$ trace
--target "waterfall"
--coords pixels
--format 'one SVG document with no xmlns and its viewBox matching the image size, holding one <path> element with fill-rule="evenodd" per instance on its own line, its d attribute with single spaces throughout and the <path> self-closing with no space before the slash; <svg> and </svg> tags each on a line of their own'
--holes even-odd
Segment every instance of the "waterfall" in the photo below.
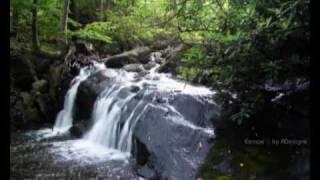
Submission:
<svg viewBox="0 0 320 180">
<path fill-rule="evenodd" d="M 82 139 L 88 142 L 96 145 L 100 145 L 108 149 L 115 150 L 126 156 L 130 156 L 134 149 L 133 138 L 133 133 L 136 126 L 140 119 L 143 118 L 149 109 L 159 108 L 172 113 L 167 118 L 173 122 L 189 128 L 208 132 L 207 129 L 198 127 L 187 120 L 172 106 L 168 102 L 160 104 L 155 102 L 162 92 L 188 94 L 196 96 L 212 94 L 213 92 L 206 88 L 191 86 L 186 87 L 184 82 L 174 79 L 168 74 L 157 73 L 156 70 L 159 66 L 158 64 L 151 68 L 146 76 L 139 78 L 136 73 L 128 72 L 121 69 L 117 70 L 107 68 L 102 64 L 94 63 L 94 67 L 88 67 L 82 68 L 79 75 L 72 80 L 73 84 L 66 94 L 63 108 L 58 114 L 54 128 L 54 132 L 66 132 L 72 126 L 73 118 L 73 109 L 78 88 L 81 82 L 84 81 L 91 75 L 99 70 L 105 70 L 101 73 L 112 81 L 112 85 L 106 85 L 104 90 L 99 94 L 94 103 L 91 116 L 92 127 L 84 135 Z M 138 91 L 131 91 L 131 87 L 138 87 Z"/>
<path fill-rule="evenodd" d="M 114 84 L 110 86 L 106 86 L 104 91 L 101 92 L 97 98 L 93 106 L 93 110 L 91 116 L 91 120 L 93 124 L 90 130 L 85 134 L 84 139 L 92 143 L 101 145 L 108 148 L 120 151 L 129 155 L 133 150 L 133 132 L 136 125 L 149 108 L 161 108 L 168 112 L 172 112 L 174 116 L 172 121 L 192 129 L 196 129 L 210 133 L 207 129 L 198 127 L 186 120 L 184 118 L 179 112 L 167 103 L 161 104 L 153 104 L 157 98 L 159 92 L 163 91 L 172 92 L 177 91 L 182 93 L 198 95 L 205 94 L 211 94 L 212 92 L 206 88 L 190 86 L 185 89 L 185 83 L 171 78 L 168 74 L 162 74 L 155 72 L 159 66 L 158 64 L 150 70 L 148 75 L 140 81 L 135 81 L 135 73 L 131 73 L 121 70 L 117 71 L 112 69 L 106 69 L 105 75 L 114 78 Z M 142 91 L 135 92 L 127 91 L 133 86 L 138 86 Z M 151 101 L 143 99 L 149 95 L 153 96 Z M 137 99 L 134 98 L 138 95 L 138 92 L 141 93 Z M 127 106 L 131 106 L 131 109 L 127 110 Z"/>
<path fill-rule="evenodd" d="M 121 116 L 126 110 L 126 105 L 133 99 L 136 94 L 131 92 L 124 98 L 119 98 L 119 95 L 127 86 L 120 87 L 115 85 L 110 88 L 106 90 L 99 96 L 94 105 L 94 108 L 92 116 L 92 120 L 94 123 L 93 127 L 89 131 L 84 138 L 91 142 L 105 146 L 112 149 L 116 149 L 128 154 L 132 151 L 132 134 L 136 123 L 145 110 L 143 110 L 135 117 L 133 116 L 137 114 L 137 109 L 142 107 L 142 101 L 140 100 L 132 111 L 129 116 L 125 121 L 123 127 L 121 127 Z"/>
<path fill-rule="evenodd" d="M 80 69 L 80 72 L 78 76 L 77 76 L 71 81 L 72 85 L 70 89 L 67 92 L 64 99 L 64 105 L 62 110 L 58 113 L 53 129 L 54 132 L 61 133 L 66 132 L 72 126 L 73 118 L 73 109 L 76 96 L 78 88 L 81 82 L 85 80 L 93 73 L 104 68 L 104 67 L 99 64 L 95 63 L 91 66 L 85 67 Z"/>
<path fill-rule="evenodd" d="M 120 119 L 121 110 L 131 96 L 130 96 L 125 99 L 118 99 L 117 94 L 121 91 L 121 87 L 115 90 L 112 90 L 116 88 L 110 88 L 110 90 L 97 100 L 95 105 L 95 109 L 93 113 L 93 119 L 94 125 L 86 137 L 88 140 L 105 146 L 111 148 L 116 149 L 116 132 L 119 127 L 118 123 Z"/>
</svg>

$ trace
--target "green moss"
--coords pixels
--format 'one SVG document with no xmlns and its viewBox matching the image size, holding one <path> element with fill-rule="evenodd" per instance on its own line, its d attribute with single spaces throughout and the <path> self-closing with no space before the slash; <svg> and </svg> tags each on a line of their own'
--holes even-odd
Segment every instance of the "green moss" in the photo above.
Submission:
<svg viewBox="0 0 320 180">
<path fill-rule="evenodd" d="M 53 43 L 42 43 L 41 46 L 41 50 L 46 53 L 53 55 L 57 55 L 61 54 L 61 49 L 62 51 L 61 47 Z"/>
<path fill-rule="evenodd" d="M 39 111 L 35 108 L 28 108 L 28 109 L 24 111 L 24 117 L 25 123 L 38 121 L 40 120 L 39 117 Z"/>
</svg>

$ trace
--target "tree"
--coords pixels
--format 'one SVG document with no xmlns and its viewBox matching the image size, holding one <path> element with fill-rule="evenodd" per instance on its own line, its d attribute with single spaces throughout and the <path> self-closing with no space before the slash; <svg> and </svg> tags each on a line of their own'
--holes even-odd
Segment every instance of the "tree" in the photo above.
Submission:
<svg viewBox="0 0 320 180">
<path fill-rule="evenodd" d="M 104 0 L 100 0 L 100 21 L 103 21 L 104 17 L 103 12 L 104 14 L 104 2 L 105 4 Z"/>
<path fill-rule="evenodd" d="M 67 28 L 68 18 L 69 8 L 70 0 L 65 0 L 64 3 L 63 15 L 62 20 L 62 31 L 65 36 L 66 36 L 67 30 L 68 26 Z M 66 37 L 65 42 L 67 45 L 67 39 Z"/>
<path fill-rule="evenodd" d="M 39 49 L 40 45 L 38 35 L 37 18 L 37 12 L 38 0 L 33 0 L 32 13 L 32 41 L 33 49 L 36 53 Z"/>
</svg>

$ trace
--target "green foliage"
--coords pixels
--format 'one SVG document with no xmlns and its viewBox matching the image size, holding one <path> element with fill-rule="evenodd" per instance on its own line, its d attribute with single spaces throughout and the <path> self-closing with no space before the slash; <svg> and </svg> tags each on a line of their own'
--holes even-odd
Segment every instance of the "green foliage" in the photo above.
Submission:
<svg viewBox="0 0 320 180">
<path fill-rule="evenodd" d="M 192 68 L 180 67 L 178 70 L 178 78 L 179 78 L 189 81 L 193 80 L 200 71 L 200 69 L 198 68 Z"/>
<path fill-rule="evenodd" d="M 251 119 L 270 97 L 265 97 L 263 90 L 257 88 L 262 86 L 267 82 L 282 83 L 286 80 L 304 77 L 308 78 L 309 58 L 309 44 L 310 38 L 309 25 L 310 19 L 309 8 L 310 0 L 282 0 L 278 1 L 234 0 L 189 0 L 185 1 L 157 0 L 135 0 L 133 4 L 131 0 L 108 1 L 104 0 L 96 0 L 90 1 L 80 0 L 74 2 L 69 21 L 72 31 L 68 31 L 68 35 L 89 41 L 98 42 L 108 46 L 112 43 L 119 45 L 119 49 L 129 49 L 135 46 L 149 44 L 159 39 L 164 39 L 168 40 L 177 37 L 184 41 L 195 45 L 186 52 L 181 61 L 181 66 L 178 70 L 178 77 L 192 81 L 205 70 L 209 73 L 207 78 L 210 85 L 219 90 L 226 103 L 232 100 L 234 112 L 230 119 L 242 125 L 245 119 Z M 38 21 L 40 40 L 45 41 L 61 39 L 64 35 L 59 30 L 63 6 L 63 1 L 53 0 L 39 1 L 38 7 Z M 13 26 L 18 27 L 14 43 L 11 43 L 14 48 L 19 49 L 19 42 L 31 42 L 31 18 L 32 0 L 21 1 L 13 0 L 9 3 L 14 10 L 16 20 Z M 232 98 L 232 94 L 237 94 L 237 99 Z"/>
<path fill-rule="evenodd" d="M 88 24 L 83 28 L 80 29 L 80 30 L 73 32 L 69 32 L 70 36 L 76 36 L 77 38 L 89 41 L 101 41 L 105 43 L 111 43 L 112 41 L 111 37 L 109 36 L 111 29 L 111 24 L 107 22 L 93 22 L 95 23 Z"/>
<path fill-rule="evenodd" d="M 56 0 L 49 0 L 45 1 L 39 1 L 38 8 L 38 21 L 39 33 L 39 37 L 44 40 L 50 40 L 55 39 L 60 36 L 59 32 L 61 29 L 61 16 L 62 12 L 63 4 Z"/>
<path fill-rule="evenodd" d="M 201 71 L 203 69 L 201 68 L 205 66 L 207 58 L 206 57 L 206 51 L 204 47 L 200 45 L 199 46 L 195 46 L 189 49 L 185 52 L 183 57 L 181 61 L 182 62 L 182 66 L 179 68 L 178 73 L 178 77 L 179 77 L 186 80 L 193 80 Z"/>
<path fill-rule="evenodd" d="M 113 29 L 111 35 L 115 41 L 122 45 L 130 47 L 131 46 L 138 45 L 147 44 L 161 38 L 167 39 L 173 36 L 175 29 L 169 26 L 161 24 L 161 22 L 165 21 L 165 16 L 167 4 L 167 1 L 163 0 L 159 1 L 150 1 L 146 4 L 142 1 L 137 1 L 134 7 L 131 6 L 127 7 L 127 3 L 124 1 L 120 1 L 113 5 L 115 6 L 114 10 L 107 10 L 104 16 L 112 25 Z"/>
<path fill-rule="evenodd" d="M 38 3 L 35 7 L 32 0 L 28 0 L 22 1 L 14 0 L 10 2 L 10 6 L 14 17 L 11 19 L 13 22 L 13 26 L 12 28 L 16 30 L 14 38 L 16 43 L 20 43 L 25 44 L 21 46 L 30 46 L 26 44 L 31 43 L 32 33 L 31 25 L 32 23 L 32 15 L 31 13 L 33 8 L 37 8 L 37 19 L 38 33 L 40 41 L 48 41 L 60 38 L 61 36 L 60 32 L 61 26 L 61 16 L 63 4 L 63 1 L 54 0 L 38 1 Z"/>
<path fill-rule="evenodd" d="M 241 125 L 243 121 L 250 118 L 251 108 L 248 107 L 249 105 L 245 103 L 243 104 L 242 105 L 239 112 L 238 112 L 234 114 L 230 117 L 232 121 L 236 121 L 238 125 Z"/>
<path fill-rule="evenodd" d="M 309 1 L 247 1 L 226 1 L 220 0 L 216 1 L 188 1 L 180 6 L 181 10 L 178 17 L 179 27 L 183 33 L 181 34 L 184 40 L 190 40 L 195 33 L 203 38 L 194 38 L 192 39 L 210 43 L 205 46 L 206 52 L 196 46 L 186 53 L 185 58 L 188 63 L 182 65 L 180 73 L 182 77 L 196 77 L 191 73 L 198 69 L 209 69 L 215 74 L 209 77 L 214 88 L 220 90 L 221 97 L 224 97 L 225 105 L 229 107 L 228 102 L 232 100 L 233 113 L 230 117 L 230 119 L 240 125 L 247 119 L 253 118 L 265 104 L 267 98 L 269 102 L 271 97 L 264 96 L 264 90 L 258 87 L 264 86 L 265 82 L 282 83 L 288 79 L 294 79 L 302 77 L 308 78 L 309 57 L 308 46 L 310 38 L 309 25 L 310 19 L 308 7 L 309 7 Z M 237 99 L 232 98 L 232 94 L 237 94 Z M 226 93 L 225 89 L 230 91 L 233 93 Z M 213 41 L 215 45 L 210 45 Z M 203 59 L 206 59 L 205 64 Z"/>
</svg>

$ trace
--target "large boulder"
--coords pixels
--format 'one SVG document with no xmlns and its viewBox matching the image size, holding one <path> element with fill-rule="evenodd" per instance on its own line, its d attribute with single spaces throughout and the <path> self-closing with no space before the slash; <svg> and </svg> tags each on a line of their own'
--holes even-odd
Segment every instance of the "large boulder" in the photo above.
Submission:
<svg viewBox="0 0 320 180">
<path fill-rule="evenodd" d="M 71 127 L 70 132 L 71 135 L 76 138 L 80 138 L 83 137 L 84 134 L 88 131 L 90 126 L 89 121 L 85 121 L 81 120 L 80 121 L 76 123 Z"/>
<path fill-rule="evenodd" d="M 36 91 L 43 93 L 43 92 L 47 92 L 48 86 L 48 84 L 46 80 L 42 79 L 42 80 L 37 81 L 32 84 L 33 89 Z"/>
<path fill-rule="evenodd" d="M 95 101 L 98 96 L 103 90 L 105 86 L 111 86 L 112 82 L 110 78 L 105 76 L 105 73 L 108 73 L 108 71 L 100 71 L 96 73 L 87 78 L 88 79 L 80 83 L 76 97 L 75 104 L 76 111 L 75 116 L 75 120 L 79 120 L 86 119 L 90 118 L 93 106 Z"/>
<path fill-rule="evenodd" d="M 29 125 L 39 121 L 40 120 L 39 115 L 39 111 L 35 104 L 34 99 L 34 98 L 30 93 L 26 92 L 16 92 L 11 95 L 10 100 L 10 115 L 11 121 L 10 121 L 14 127 L 12 128 L 25 128 Z"/>
<path fill-rule="evenodd" d="M 27 57 L 23 57 L 19 55 L 15 55 L 10 57 L 10 69 L 11 69 L 10 73 L 10 77 L 13 78 L 14 85 L 15 87 L 24 91 L 27 91 L 31 89 L 32 87 L 32 83 L 36 80 L 37 80 L 36 74 L 33 66 L 31 62 Z"/>
<path fill-rule="evenodd" d="M 53 61 L 49 58 L 39 58 L 41 57 L 35 59 L 35 69 L 37 73 L 38 77 L 42 77 L 44 73 L 45 74 L 47 72 L 50 67 L 50 65 L 52 62 Z"/>
<path fill-rule="evenodd" d="M 162 177 L 175 180 L 186 179 L 195 179 L 198 169 L 204 161 L 213 143 L 213 135 L 209 130 L 205 128 L 204 124 L 209 124 L 213 117 L 212 116 L 204 117 L 201 115 L 207 113 L 203 106 L 197 107 L 198 103 L 197 100 L 190 96 L 185 96 L 190 99 L 183 101 L 173 101 L 171 105 L 176 110 L 165 109 L 161 102 L 148 107 L 139 120 L 134 131 L 134 136 L 140 142 L 145 145 L 145 150 L 150 154 L 146 163 L 150 167 L 154 167 L 155 172 L 159 173 Z M 183 107 L 190 107 L 192 111 L 188 108 L 176 109 L 175 105 Z M 177 94 L 173 99 L 180 99 L 179 94 Z M 190 117 L 188 111 L 196 114 Z M 211 111 L 216 111 L 218 110 L 212 107 Z M 177 110 L 182 116 L 176 114 Z M 202 126 L 198 126 L 197 124 L 202 124 Z M 209 113 L 212 115 L 216 113 Z"/>
<path fill-rule="evenodd" d="M 144 66 L 141 64 L 129 64 L 127 65 L 126 65 L 122 68 L 125 70 L 129 72 L 141 72 L 145 71 Z"/>
<path fill-rule="evenodd" d="M 157 63 L 153 61 L 149 61 L 148 63 L 143 65 L 144 67 L 144 69 L 149 70 L 156 66 Z"/>
<path fill-rule="evenodd" d="M 151 60 L 159 64 L 161 64 L 166 60 L 162 57 L 162 53 L 160 52 L 154 52 L 153 54 L 152 52 L 151 59 Z"/>
<path fill-rule="evenodd" d="M 187 47 L 183 44 L 180 44 L 171 51 L 167 52 L 169 53 L 166 58 L 167 60 L 158 68 L 158 72 L 167 73 L 177 74 L 177 68 L 178 68 L 182 58 L 184 52 Z"/>
<path fill-rule="evenodd" d="M 154 180 L 158 179 L 157 175 L 152 169 L 147 166 L 143 166 L 142 168 L 138 169 L 137 173 L 138 175 L 143 177 L 149 180 Z"/>
<path fill-rule="evenodd" d="M 76 55 L 79 54 L 90 55 L 94 54 L 94 48 L 92 43 L 87 42 L 79 40 L 78 39 L 75 43 L 75 47 L 76 49 L 75 53 Z"/>
<path fill-rule="evenodd" d="M 103 59 L 102 61 L 105 62 L 105 65 L 110 68 L 120 68 L 127 64 L 133 64 L 141 62 L 142 63 L 147 63 L 148 61 L 148 57 L 151 52 L 151 49 L 147 47 L 139 47 L 134 49 L 120 54 Z"/>
<path fill-rule="evenodd" d="M 136 126 L 133 130 L 133 138 L 135 142 L 134 154 L 139 165 L 138 172 L 141 176 L 152 179 L 158 177 L 176 180 L 191 179 L 195 179 L 198 171 L 213 144 L 214 135 L 212 126 L 212 122 L 219 119 L 220 108 L 208 100 L 208 97 L 183 94 L 176 92 L 166 92 L 155 89 L 154 86 L 146 84 L 144 87 L 135 87 L 135 86 L 123 88 L 117 94 L 112 96 L 114 102 L 125 99 L 133 93 L 134 97 L 127 101 L 124 109 L 122 110 L 119 122 L 121 128 L 130 117 L 137 120 Z M 112 87 L 121 88 L 121 83 L 117 85 L 117 79 L 107 75 L 110 70 L 105 70 L 92 75 L 80 84 L 76 99 L 76 109 L 75 118 L 76 124 L 81 120 L 90 120 L 95 101 L 99 95 Z M 82 134 L 82 128 L 75 127 L 73 130 L 75 134 Z"/>
<path fill-rule="evenodd" d="M 51 98 L 50 98 L 48 94 L 37 94 L 35 97 L 35 102 L 42 117 L 42 121 L 46 121 L 45 120 L 48 122 L 53 119 L 54 119 L 56 115 L 56 110 L 55 112 L 56 107 L 53 102 Z"/>
</svg>

